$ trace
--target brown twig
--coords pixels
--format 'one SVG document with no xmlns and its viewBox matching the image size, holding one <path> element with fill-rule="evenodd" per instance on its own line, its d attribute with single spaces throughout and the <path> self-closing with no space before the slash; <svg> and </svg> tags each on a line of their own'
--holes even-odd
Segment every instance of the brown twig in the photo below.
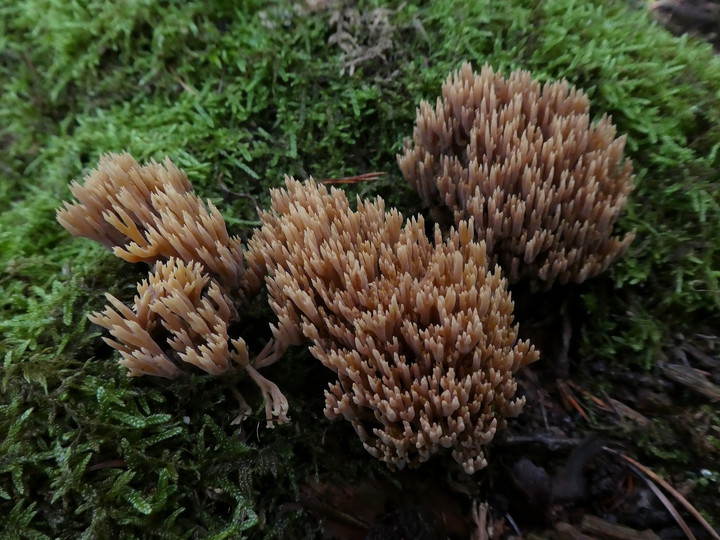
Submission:
<svg viewBox="0 0 720 540">
<path fill-rule="evenodd" d="M 122 459 L 113 459 L 115 460 L 110 460 L 95 464 L 87 468 L 86 472 L 105 469 L 110 468 L 122 468 L 127 466 L 126 460 Z"/>
<path fill-rule="evenodd" d="M 539 392 L 538 395 L 542 418 L 543 420 L 545 429 L 548 431 L 550 430 L 545 403 L 544 394 L 543 392 Z"/>
<path fill-rule="evenodd" d="M 612 409 L 622 422 L 626 418 L 632 420 L 638 425 L 646 428 L 651 422 L 648 418 L 633 409 L 627 405 L 606 395 L 606 398 Z"/>
<path fill-rule="evenodd" d="M 572 381 L 567 381 L 567 384 L 575 390 L 581 393 L 585 397 L 595 403 L 598 407 L 606 412 L 613 412 L 613 409 L 605 402 L 601 399 L 592 394 L 588 391 L 580 387 Z"/>
<path fill-rule="evenodd" d="M 556 382 L 558 388 L 561 394 L 561 397 L 565 403 L 573 408 L 588 422 L 590 421 L 589 417 L 577 400 L 570 389 L 566 382 L 561 379 L 557 379 Z"/>
<path fill-rule="evenodd" d="M 381 176 L 386 175 L 388 172 L 372 172 L 364 174 L 346 177 L 326 179 L 320 181 L 320 183 L 325 184 L 345 184 L 356 183 L 364 181 L 370 181 L 375 180 Z"/>
<path fill-rule="evenodd" d="M 169 66 L 168 69 L 177 83 L 188 93 L 193 95 L 197 95 L 197 91 L 189 85 L 178 75 L 174 66 Z"/>
<path fill-rule="evenodd" d="M 654 482 L 651 481 L 649 477 L 644 476 L 643 478 L 648 486 L 662 503 L 675 520 L 676 522 L 687 536 L 689 540 L 696 540 L 696 538 L 685 521 L 674 506 L 670 501 Z"/>
<path fill-rule="evenodd" d="M 217 183 L 221 190 L 230 195 L 240 198 L 246 198 L 252 201 L 254 207 L 257 208 L 258 206 L 256 199 L 249 193 L 239 192 L 234 191 L 227 187 L 227 186 L 222 180 L 224 173 L 220 172 L 217 179 Z"/>
<path fill-rule="evenodd" d="M 573 438 L 562 438 L 553 436 L 549 431 L 545 433 L 537 433 L 529 435 L 515 435 L 517 436 L 508 435 L 497 444 L 518 445 L 523 445 L 534 444 L 539 445 L 551 451 L 573 448 L 579 445 L 583 439 Z"/>
<path fill-rule="evenodd" d="M 685 386 L 690 389 L 703 395 L 713 401 L 720 401 L 720 387 L 712 383 L 705 378 L 710 373 L 687 366 L 676 364 L 666 364 L 661 366 L 664 375 L 674 381 Z"/>
<path fill-rule="evenodd" d="M 609 511 L 613 512 L 623 505 L 634 491 L 634 482 L 632 474 L 628 473 L 621 481 L 621 482 L 617 487 L 618 492 L 621 492 L 621 494 L 609 507 Z"/>
<path fill-rule="evenodd" d="M 604 450 L 617 456 L 633 466 L 633 468 L 641 473 L 639 476 L 643 477 L 651 488 L 665 505 L 665 501 L 652 486 L 649 478 L 661 486 L 673 496 L 705 529 L 713 539 L 720 540 L 720 535 L 713 528 L 682 494 L 681 494 L 666 481 L 655 473 L 631 457 L 610 448 L 604 446 Z M 676 520 L 679 518 L 678 524 L 688 536 L 688 538 L 694 538 L 694 536 L 680 516 L 676 517 L 677 510 L 671 510 L 666 506 Z"/>
</svg>

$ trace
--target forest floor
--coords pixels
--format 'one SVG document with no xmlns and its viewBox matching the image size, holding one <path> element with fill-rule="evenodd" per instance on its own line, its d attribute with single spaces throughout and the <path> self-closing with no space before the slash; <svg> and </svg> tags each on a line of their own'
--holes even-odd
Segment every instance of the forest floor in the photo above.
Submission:
<svg viewBox="0 0 720 540">
<path fill-rule="evenodd" d="M 691 336 L 678 335 L 669 357 L 664 358 L 657 373 L 620 368 L 616 363 L 594 363 L 588 368 L 573 360 L 578 353 L 573 344 L 573 330 L 584 322 L 582 312 L 522 321 L 524 337 L 530 337 L 542 350 L 542 360 L 519 372 L 520 391 L 528 400 L 520 417 L 509 420 L 507 429 L 498 436 L 489 450 L 489 467 L 471 478 L 456 471 L 449 462 L 424 464 L 420 470 L 403 471 L 391 477 L 371 475 L 347 478 L 343 462 L 349 451 L 344 445 L 325 447 L 328 469 L 300 488 L 300 505 L 323 522 L 323 538 L 419 538 L 549 538 L 563 540 L 658 538 L 717 538 L 717 529 L 704 518 L 720 515 L 715 450 L 719 436 L 717 403 L 720 398 L 720 341 L 709 327 Z M 541 299 L 552 305 L 567 301 L 563 293 Z"/>
<path fill-rule="evenodd" d="M 567 539 L 720 538 L 720 90 L 720 62 L 711 44 L 717 46 L 716 3 L 679 1 L 465 0 L 419 3 L 390 0 L 223 1 L 219 0 L 107 1 L 27 0 L 0 5 L 0 511 L 0 538 L 181 538 L 494 539 L 518 537 Z M 447 75 L 467 61 L 505 73 L 522 68 L 544 82 L 564 79 L 587 92 L 594 120 L 610 114 L 635 169 L 635 189 L 615 231 L 637 233 L 626 255 L 596 279 L 538 294 L 512 287 L 520 333 L 539 348 L 542 359 L 516 374 L 527 405 L 488 446 L 488 466 L 470 477 L 447 455 L 438 455 L 416 470 L 392 471 L 364 451 L 350 423 L 325 419 L 323 392 L 334 377 L 303 347 L 293 347 L 282 361 L 262 370 L 290 401 L 290 423 L 267 430 L 262 398 L 253 384 L 241 375 L 215 378 L 200 372 L 172 381 L 149 377 L 130 378 L 87 314 L 103 308 L 105 291 L 130 303 L 148 268 L 127 264 L 85 239 L 71 237 L 54 219 L 72 179 L 81 180 L 105 152 L 129 151 L 141 162 L 168 156 L 187 173 L 197 194 L 216 203 L 232 232 L 246 240 L 259 224 L 256 208 L 269 208 L 269 189 L 281 186 L 285 174 L 331 180 L 380 170 L 388 173 L 375 181 L 342 185 L 352 197 L 381 197 L 408 217 L 429 212 L 398 170 L 396 156 L 411 133 L 419 100 L 434 102 Z M 231 330 L 257 352 L 268 342 L 274 315 L 261 295 Z M 252 404 L 252 415 L 237 426 L 236 389 Z"/>
</svg>

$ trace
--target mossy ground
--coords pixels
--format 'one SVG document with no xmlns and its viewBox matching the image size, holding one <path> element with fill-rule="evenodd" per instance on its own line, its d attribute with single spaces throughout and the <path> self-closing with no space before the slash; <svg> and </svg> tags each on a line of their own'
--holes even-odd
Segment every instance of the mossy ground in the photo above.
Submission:
<svg viewBox="0 0 720 540">
<path fill-rule="evenodd" d="M 93 167 L 102 152 L 128 150 L 140 160 L 168 156 L 187 171 L 196 191 L 217 203 L 234 232 L 247 236 L 256 222 L 255 205 L 267 206 L 267 189 L 281 184 L 283 176 L 333 178 L 380 170 L 389 173 L 384 179 L 350 188 L 362 195 L 380 195 L 409 216 L 421 210 L 419 200 L 401 178 L 394 159 L 403 138 L 411 135 L 417 102 L 422 98 L 434 100 L 447 73 L 466 60 L 505 71 L 523 67 L 544 80 L 565 78 L 588 92 L 594 116 L 611 113 L 620 133 L 628 134 L 627 154 L 635 161 L 637 188 L 619 228 L 638 232 L 628 255 L 605 275 L 578 289 L 585 313 L 574 334 L 573 369 L 582 374 L 597 363 L 618 372 L 658 374 L 658 359 L 683 336 L 709 333 L 720 326 L 720 65 L 705 43 L 671 36 L 626 1 L 450 1 L 429 3 L 364 2 L 313 10 L 301 3 L 287 2 L 26 0 L 0 5 L 0 352 L 0 509 L 2 538 L 91 538 L 148 536 L 222 538 L 315 536 L 323 528 L 317 514 L 301 503 L 308 483 L 329 474 L 347 483 L 361 475 L 398 483 L 386 469 L 364 453 L 348 425 L 329 423 L 322 415 L 322 389 L 329 376 L 301 349 L 269 371 L 291 400 L 292 424 L 266 431 L 260 400 L 249 384 L 239 383 L 257 412 L 242 428 L 229 425 L 237 410 L 229 388 L 238 383 L 198 376 L 175 382 L 127 379 L 85 314 L 102 306 L 105 290 L 129 301 L 143 269 L 127 265 L 88 241 L 71 237 L 54 222 L 54 209 L 69 196 L 68 183 Z M 650 439 L 640 441 L 657 468 L 675 471 L 698 460 L 720 477 L 717 413 L 709 409 L 709 446 L 665 452 Z M 239 331 L 262 344 L 271 312 L 258 304 Z M 719 489 L 706 476 L 703 488 Z"/>
</svg>

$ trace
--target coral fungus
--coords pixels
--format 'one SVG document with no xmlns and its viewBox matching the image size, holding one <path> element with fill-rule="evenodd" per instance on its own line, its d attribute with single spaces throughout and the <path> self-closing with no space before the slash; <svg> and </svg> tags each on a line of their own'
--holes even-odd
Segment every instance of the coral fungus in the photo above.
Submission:
<svg viewBox="0 0 720 540">
<path fill-rule="evenodd" d="M 174 379 L 182 373 L 181 366 L 193 365 L 213 375 L 219 375 L 237 367 L 245 371 L 261 389 L 265 402 L 268 426 L 272 419 L 287 421 L 288 403 L 275 384 L 263 377 L 250 363 L 245 342 L 240 338 L 230 340 L 229 326 L 239 318 L 236 307 L 244 302 L 246 287 L 244 259 L 239 237 L 229 237 L 224 220 L 212 203 L 205 204 L 195 195 L 185 174 L 167 158 L 162 166 L 155 161 L 141 167 L 131 155 L 125 153 L 102 156 L 97 169 L 85 178 L 84 184 L 73 183 L 70 189 L 79 202 L 67 203 L 57 213 L 57 220 L 72 234 L 97 240 L 126 261 L 156 263 L 147 280 L 139 284 L 133 307 L 129 308 L 112 295 L 106 295 L 110 303 L 103 311 L 89 315 L 91 321 L 109 330 L 115 339 L 103 338 L 106 342 L 119 351 L 129 376 L 152 375 Z M 272 346 L 267 346 L 256 363 L 266 365 L 273 361 Z"/>
<path fill-rule="evenodd" d="M 444 241 L 437 227 L 433 243 L 426 236 L 422 218 L 405 221 L 395 209 L 386 213 L 382 199 L 359 201 L 353 212 L 342 190 L 330 191 L 310 180 L 302 184 L 288 177 L 285 190 L 272 190 L 272 211 L 261 213 L 262 227 L 250 241 L 247 257 L 249 282 L 256 285 L 265 275 L 272 307 L 279 320 L 273 331 L 279 344 L 297 344 L 310 340 L 312 354 L 337 374 L 338 379 L 326 392 L 325 415 L 350 420 L 368 452 L 393 467 L 416 466 L 443 448 L 451 448 L 454 459 L 470 474 L 486 465 L 483 448 L 505 424 L 505 418 L 519 414 L 525 399 L 514 398 L 516 387 L 513 372 L 539 357 L 527 341 L 516 342 L 517 327 L 513 325 L 513 304 L 498 268 L 489 269 L 484 244 L 473 241 L 473 227 L 463 222 Z"/>
<path fill-rule="evenodd" d="M 632 189 L 632 163 L 622 157 L 626 137 L 615 138 L 616 129 L 607 115 L 591 126 L 588 100 L 584 93 L 570 88 L 566 81 L 542 85 L 526 71 L 514 71 L 506 80 L 486 65 L 477 75 L 467 63 L 459 70 L 447 78 L 434 110 L 428 102 L 420 103 L 412 141 L 408 141 L 398 162 L 404 176 L 430 206 L 445 206 L 452 212 L 456 223 L 473 217 L 479 238 L 486 242 L 489 255 L 502 266 L 512 283 L 527 278 L 535 289 L 546 289 L 554 283 L 580 282 L 601 272 L 624 253 L 634 237 L 633 232 L 621 238 L 611 236 L 614 224 L 625 207 L 627 197 Z"/>
<path fill-rule="evenodd" d="M 193 261 L 201 262 L 226 290 L 240 296 L 244 285 L 244 266 L 240 239 L 229 235 L 223 218 L 215 206 L 208 201 L 207 206 L 194 194 L 186 175 L 167 158 L 162 166 L 154 161 L 141 167 L 130 154 L 106 154 L 100 160 L 97 168 L 84 179 L 84 184 L 72 183 L 70 189 L 79 202 L 67 203 L 57 213 L 58 222 L 72 234 L 93 239 L 101 243 L 120 257 L 130 262 L 151 262 L 176 257 L 188 262 Z"/>
</svg>

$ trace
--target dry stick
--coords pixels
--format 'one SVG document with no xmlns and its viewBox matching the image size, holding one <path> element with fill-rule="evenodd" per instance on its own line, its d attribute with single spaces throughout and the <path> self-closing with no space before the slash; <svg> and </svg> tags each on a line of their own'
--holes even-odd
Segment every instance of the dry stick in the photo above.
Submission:
<svg viewBox="0 0 720 540">
<path fill-rule="evenodd" d="M 382 176 L 387 174 L 387 172 L 372 172 L 359 175 L 347 177 L 327 179 L 322 180 L 320 183 L 325 184 L 336 184 L 355 183 L 363 181 L 369 181 L 374 180 Z"/>
<path fill-rule="evenodd" d="M 561 449 L 570 449 L 579 445 L 583 439 L 575 438 L 558 438 L 548 433 L 541 433 L 523 436 L 515 436 L 509 435 L 504 437 L 503 442 L 498 441 L 498 444 L 522 445 L 533 444 L 539 444 L 551 451 L 555 451 Z"/>
<path fill-rule="evenodd" d="M 649 469 L 634 459 L 624 453 L 618 452 L 607 447 L 604 447 L 605 450 L 618 456 L 632 465 L 659 484 L 676 498 L 685 508 L 708 532 L 713 539 L 720 540 L 720 536 L 695 508 L 689 503 L 685 497 L 672 487 L 669 483 Z"/>
<path fill-rule="evenodd" d="M 516 523 L 508 511 L 505 514 L 506 519 L 510 524 L 516 534 L 521 537 L 522 536 L 521 532 Z"/>
<path fill-rule="evenodd" d="M 675 520 L 686 535 L 689 540 L 696 540 L 696 538 L 685 521 L 671 502 L 667 497 L 657 486 L 652 480 L 643 474 L 642 476 L 648 486 L 662 503 Z M 632 468 L 637 473 L 640 471 L 634 466 Z"/>
<path fill-rule="evenodd" d="M 223 181 L 224 173 L 220 172 L 217 178 L 217 183 L 221 190 L 235 197 L 241 198 L 245 198 L 250 200 L 255 208 L 259 207 L 256 200 L 251 194 L 243 192 L 239 192 L 231 190 Z"/>
<path fill-rule="evenodd" d="M 648 470 L 624 454 L 617 453 L 615 454 L 628 462 L 630 469 L 645 482 L 669 512 L 686 535 L 689 540 L 696 540 L 696 538 L 685 521 L 671 502 L 650 478 L 646 473 Z M 603 448 L 606 450 L 611 451 L 606 447 Z"/>
<path fill-rule="evenodd" d="M 573 382 L 568 379 L 567 383 L 570 387 L 595 403 L 598 407 L 606 412 L 614 412 L 612 408 L 609 405 L 599 398 L 595 396 L 588 391 L 582 388 Z"/>
<path fill-rule="evenodd" d="M 561 394 L 561 396 L 566 403 L 569 404 L 583 417 L 586 422 L 590 421 L 589 417 L 585 411 L 579 403 L 575 398 L 566 382 L 561 379 L 556 379 L 556 385 Z"/>
<path fill-rule="evenodd" d="M 541 411 L 544 424 L 546 431 L 549 431 L 550 429 L 547 416 L 544 397 L 542 392 L 539 392 L 538 394 Z"/>
</svg>

